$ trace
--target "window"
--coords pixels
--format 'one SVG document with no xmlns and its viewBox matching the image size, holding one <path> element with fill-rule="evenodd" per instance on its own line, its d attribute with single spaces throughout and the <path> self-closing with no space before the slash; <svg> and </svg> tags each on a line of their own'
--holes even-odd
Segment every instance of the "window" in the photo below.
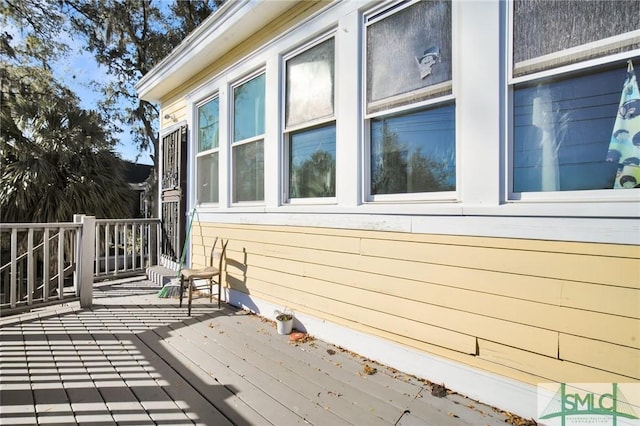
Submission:
<svg viewBox="0 0 640 426">
<path fill-rule="evenodd" d="M 233 88 L 233 136 L 232 141 L 233 197 L 233 202 L 260 201 L 264 200 L 264 161 L 265 97 L 265 75 L 261 74 Z"/>
<path fill-rule="evenodd" d="M 513 55 L 514 77 L 542 70 L 639 48 L 638 37 L 627 37 L 623 35 L 640 30 L 640 3 L 636 0 L 592 0 L 588 1 L 578 0 L 514 0 L 513 5 Z"/>
<path fill-rule="evenodd" d="M 455 162 L 454 137 L 455 130 L 454 107 L 450 105 L 427 110 L 396 116 L 371 119 L 371 195 L 383 194 L 449 191 L 455 190 Z"/>
<path fill-rule="evenodd" d="M 452 101 L 452 66 L 451 1 L 446 1 L 401 2 L 389 9 L 366 17 L 366 108 L 369 131 L 369 140 L 370 200 L 380 195 L 448 192 L 456 190 L 455 119 L 455 108 Z"/>
<path fill-rule="evenodd" d="M 330 38 L 286 60 L 285 140 L 287 141 L 288 167 L 288 199 L 335 197 L 336 149 L 336 133 L 334 113 L 334 93 L 335 79 L 334 68 L 335 54 L 334 39 Z"/>
<path fill-rule="evenodd" d="M 289 173 L 289 198 L 304 198 L 335 197 L 335 148 L 336 134 L 335 125 L 329 125 L 290 134 Z"/>
<path fill-rule="evenodd" d="M 634 187 L 633 178 L 640 182 L 640 170 L 637 166 L 640 156 L 640 118 L 632 120 L 633 112 L 624 117 L 625 102 L 640 102 L 637 87 L 632 91 L 634 75 L 625 53 L 640 46 L 632 32 L 638 33 L 640 3 L 636 1 L 611 2 L 607 1 L 520 1 L 513 2 L 513 70 L 512 85 L 513 95 L 511 188 L 512 194 L 531 192 L 577 191 Z M 640 64 L 640 58 L 631 58 L 633 63 Z M 633 144 L 636 133 L 638 142 Z"/>
<path fill-rule="evenodd" d="M 217 97 L 197 107 L 198 115 L 198 152 L 196 158 L 197 182 L 197 199 L 198 203 L 217 203 L 219 200 L 219 173 L 219 100 Z"/>
<path fill-rule="evenodd" d="M 619 158 L 608 154 L 621 95 L 621 85 L 626 75 L 625 64 L 619 64 L 612 69 L 564 78 L 553 78 L 537 81 L 535 85 L 519 86 L 514 93 L 513 170 L 513 192 L 589 190 L 613 188 L 618 166 L 624 166 Z M 629 140 L 629 149 L 638 148 L 630 142 L 633 136 L 626 129 L 616 138 Z M 640 158 L 636 155 L 625 155 L 625 159 L 629 157 Z M 637 138 L 640 145 L 640 132 Z"/>
</svg>

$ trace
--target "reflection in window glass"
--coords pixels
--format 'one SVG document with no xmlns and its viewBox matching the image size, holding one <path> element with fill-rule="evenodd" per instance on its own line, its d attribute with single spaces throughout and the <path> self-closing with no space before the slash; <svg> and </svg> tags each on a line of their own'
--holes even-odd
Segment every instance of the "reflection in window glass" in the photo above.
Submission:
<svg viewBox="0 0 640 426">
<path fill-rule="evenodd" d="M 449 105 L 441 107 L 388 118 L 375 119 L 371 121 L 371 195 L 449 191 L 455 190 L 455 126 L 454 105 Z"/>
<path fill-rule="evenodd" d="M 286 125 L 289 126 L 315 119 L 333 115 L 334 109 L 334 101 L 333 97 L 334 89 L 334 40 L 330 39 L 287 61 L 286 70 Z"/>
<path fill-rule="evenodd" d="M 335 172 L 336 168 L 335 155 L 335 148 L 336 136 L 335 125 L 322 127 L 295 133 L 290 136 L 289 194 L 290 198 L 325 197 L 335 197 Z"/>
<path fill-rule="evenodd" d="M 535 86 L 517 87 L 514 93 L 513 188 L 515 193 L 524 192 L 587 190 L 613 188 L 617 170 L 622 164 L 608 154 L 621 95 L 621 89 L 626 77 L 626 64 L 622 64 L 610 70 L 566 79 L 550 79 Z M 634 135 L 615 135 L 622 142 L 623 137 L 632 138 Z"/>
<path fill-rule="evenodd" d="M 264 167 L 263 140 L 254 142 L 247 143 L 234 147 L 233 152 L 233 180 L 234 178 L 233 198 L 233 202 L 254 201 L 264 200 Z"/>
<path fill-rule="evenodd" d="M 198 107 L 198 152 L 209 150 L 218 147 L 219 143 L 218 139 L 219 135 L 219 99 L 216 98 Z"/>
<path fill-rule="evenodd" d="M 234 88 L 234 142 L 239 141 L 263 134 L 264 130 L 265 104 L 265 75 L 262 74 L 247 82 Z"/>
<path fill-rule="evenodd" d="M 640 3 L 636 0 L 591 0 L 587 1 L 581 0 L 515 0 L 513 4 L 513 56 L 514 64 L 557 52 L 628 32 L 640 29 Z M 600 53 L 593 51 L 588 53 L 587 57 L 591 58 L 634 49 L 639 47 L 637 41 L 633 43 L 619 42 L 617 47 Z M 555 66 L 571 62 L 572 55 L 563 55 L 555 60 Z M 581 59 L 574 57 L 573 61 Z"/>
<path fill-rule="evenodd" d="M 210 154 L 197 157 L 197 199 L 199 203 L 216 203 L 219 201 L 218 186 L 218 169 L 219 165 L 218 158 L 218 152 L 214 152 Z"/>
<path fill-rule="evenodd" d="M 369 105 L 368 112 L 417 101 L 426 97 L 416 92 L 420 89 L 451 80 L 452 71 L 451 62 L 451 1 L 436 0 L 419 2 L 368 26 L 367 31 L 367 98 Z M 391 97 L 407 94 L 402 100 L 395 100 Z M 371 105 L 382 103 L 387 105 Z"/>
</svg>

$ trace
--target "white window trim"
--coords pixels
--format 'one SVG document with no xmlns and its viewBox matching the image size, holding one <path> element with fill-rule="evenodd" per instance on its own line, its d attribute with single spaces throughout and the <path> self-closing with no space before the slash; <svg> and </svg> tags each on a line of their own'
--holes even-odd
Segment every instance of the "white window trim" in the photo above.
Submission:
<svg viewBox="0 0 640 426">
<path fill-rule="evenodd" d="M 255 70 L 236 79 L 229 84 L 227 117 L 228 123 L 228 150 L 227 159 L 228 163 L 227 186 L 229 193 L 229 205 L 233 207 L 262 206 L 266 205 L 266 177 L 265 168 L 263 165 L 263 200 L 243 201 L 235 201 L 233 196 L 235 187 L 233 163 L 234 148 L 252 143 L 262 143 L 263 155 L 263 161 L 266 157 L 265 146 L 265 140 L 267 132 L 267 121 L 266 117 L 268 108 L 266 95 L 267 89 L 267 70 L 264 64 L 260 68 Z M 235 116 L 234 93 L 234 89 L 260 76 L 265 75 L 265 85 L 264 89 L 265 103 L 265 126 L 264 133 L 236 141 L 234 137 L 235 130 L 234 125 Z"/>
<path fill-rule="evenodd" d="M 603 198 L 602 192 L 574 194 L 527 194 L 519 199 L 509 199 L 509 124 L 507 119 L 510 106 L 508 85 L 545 77 L 543 72 L 511 80 L 507 45 L 510 41 L 507 16 L 507 2 L 452 2 L 453 94 L 456 104 L 456 199 L 380 199 L 370 203 L 363 199 L 369 179 L 367 122 L 363 109 L 364 48 L 363 44 L 364 22 L 363 15 L 385 10 L 398 2 L 335 2 L 236 62 L 217 70 L 191 90 L 186 98 L 190 151 L 194 152 L 196 104 L 218 91 L 220 100 L 220 189 L 218 206 L 197 205 L 201 218 L 215 222 L 320 226 L 342 226 L 355 229 L 376 229 L 468 235 L 497 236 L 618 243 L 638 242 L 636 221 L 630 219 L 640 217 L 637 196 L 632 200 L 617 199 L 615 193 Z M 284 136 L 282 120 L 282 56 L 302 48 L 300 40 L 313 40 L 335 30 L 336 50 L 336 75 L 335 116 L 341 118 L 336 123 L 336 204 L 317 204 L 311 199 L 301 203 L 283 204 Z M 265 171 L 265 202 L 259 204 L 231 203 L 231 177 L 230 86 L 262 68 L 266 74 Z M 189 209 L 194 207 L 195 191 L 194 154 L 188 156 L 189 190 Z M 586 62 L 556 69 L 552 73 L 569 72 L 596 65 L 597 61 Z M 407 108 L 418 108 L 441 102 L 436 98 Z M 483 99 L 481 114 L 474 114 L 478 109 L 473 96 Z M 490 61 L 479 62 L 481 56 L 490 57 Z M 385 111 L 367 116 L 372 117 L 389 113 Z M 474 67 L 462 66 L 466 64 L 477 62 Z M 583 200 L 570 197 L 581 195 Z M 639 51 L 626 56 L 640 55 Z"/>
<path fill-rule="evenodd" d="M 611 55 L 562 66 L 518 77 L 513 77 L 514 68 L 513 61 L 513 38 L 514 32 L 513 5 L 510 1 L 507 6 L 508 10 L 507 36 L 508 40 L 508 47 L 506 68 L 507 72 L 506 92 L 507 112 L 505 123 L 506 147 L 505 182 L 505 201 L 512 204 L 541 203 L 559 203 L 563 202 L 574 203 L 580 202 L 595 203 L 621 203 L 637 201 L 640 193 L 640 189 L 601 189 L 574 191 L 522 192 L 513 192 L 513 171 L 514 157 L 512 125 L 513 121 L 513 95 L 515 86 L 519 84 L 587 69 L 639 56 L 640 49 Z M 632 41 L 640 38 L 639 30 L 590 43 L 523 62 L 521 65 L 527 65 L 544 63 L 559 57 L 567 55 L 578 57 L 584 56 L 587 51 L 598 51 L 614 43 L 619 45 L 626 40 Z M 603 212 L 609 210 L 609 206 L 601 206 Z"/>
<path fill-rule="evenodd" d="M 220 116 L 220 97 L 218 92 L 215 92 L 206 98 L 198 102 L 194 105 L 195 111 L 194 128 L 194 150 L 195 154 L 194 169 L 194 177 L 195 187 L 193 200 L 195 205 L 200 206 L 208 206 L 215 207 L 219 206 L 220 200 L 221 177 L 220 176 L 220 163 L 222 160 L 220 152 L 221 151 Z M 198 200 L 198 158 L 208 156 L 214 153 L 218 153 L 218 202 L 208 202 L 204 203 Z M 216 99 L 218 100 L 218 146 L 204 151 L 199 151 L 199 108 Z"/>
<path fill-rule="evenodd" d="M 283 205 L 308 205 L 337 204 L 337 192 L 339 186 L 337 182 L 338 175 L 336 167 L 336 196 L 332 197 L 296 198 L 289 197 L 289 180 L 290 172 L 289 168 L 290 148 L 290 142 L 291 134 L 297 132 L 317 127 L 321 127 L 332 123 L 337 126 L 336 112 L 337 106 L 337 88 L 339 84 L 337 45 L 336 28 L 332 29 L 317 37 L 300 45 L 282 56 L 281 64 L 282 74 L 280 80 L 280 93 L 282 101 L 282 106 L 280 111 L 282 134 L 281 140 L 282 148 L 282 155 L 281 168 L 280 172 L 282 181 L 282 195 Z M 334 83 L 333 90 L 334 110 L 333 114 L 310 120 L 290 126 L 286 126 L 286 97 L 287 81 L 286 69 L 287 61 L 309 50 L 330 39 L 334 39 Z M 336 146 L 338 143 L 337 130 L 336 132 Z M 336 147 L 336 163 L 337 161 L 337 145 Z"/>
<path fill-rule="evenodd" d="M 457 54 L 456 25 L 459 20 L 457 2 L 453 0 L 451 4 L 452 56 L 452 76 L 451 80 L 413 91 L 407 94 L 401 94 L 369 103 L 367 97 L 367 59 L 366 38 L 367 27 L 383 20 L 418 3 L 420 0 L 409 1 L 401 0 L 386 3 L 367 10 L 362 13 L 360 50 L 362 67 L 361 76 L 361 105 L 363 116 L 361 132 L 363 141 L 362 154 L 361 196 L 364 205 L 400 203 L 398 204 L 421 203 L 432 203 L 436 202 L 447 203 L 458 202 L 460 190 L 460 169 L 458 125 L 455 87 L 456 83 L 456 69 L 459 64 L 455 59 Z M 452 191 L 388 194 L 371 194 L 371 136 L 370 129 L 371 119 L 384 116 L 414 112 L 431 106 L 436 107 L 441 104 L 446 104 L 454 102 L 456 122 L 454 146 L 456 154 L 456 189 Z M 422 100 L 414 103 L 390 107 L 389 109 L 367 113 L 369 105 L 383 104 L 408 98 L 418 93 L 424 94 L 441 92 L 448 89 L 452 92 L 438 97 Z"/>
</svg>

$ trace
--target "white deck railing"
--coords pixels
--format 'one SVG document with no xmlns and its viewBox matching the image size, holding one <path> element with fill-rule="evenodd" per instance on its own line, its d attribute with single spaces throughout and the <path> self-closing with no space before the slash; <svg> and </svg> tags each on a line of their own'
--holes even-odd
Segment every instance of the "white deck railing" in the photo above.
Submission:
<svg viewBox="0 0 640 426">
<path fill-rule="evenodd" d="M 160 231 L 158 219 L 122 219 L 118 220 L 98 219 L 95 226 L 95 274 L 95 278 L 100 279 L 140 274 L 149 266 L 157 264 L 158 240 L 157 236 Z"/>
<path fill-rule="evenodd" d="M 73 223 L 0 223 L 0 314 L 4 315 L 48 304 L 80 299 L 83 308 L 92 304 L 92 291 L 94 279 L 105 279 L 144 273 L 146 267 L 156 264 L 159 245 L 160 224 L 158 219 L 97 220 L 91 216 L 75 215 Z"/>
</svg>

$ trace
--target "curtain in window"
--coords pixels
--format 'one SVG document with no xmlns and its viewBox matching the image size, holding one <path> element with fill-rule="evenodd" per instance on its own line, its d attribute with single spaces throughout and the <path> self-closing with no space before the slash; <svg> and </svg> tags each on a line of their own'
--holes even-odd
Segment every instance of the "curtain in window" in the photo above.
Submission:
<svg viewBox="0 0 640 426">
<path fill-rule="evenodd" d="M 618 164 L 618 171 L 614 183 L 614 188 L 627 188 L 640 187 L 640 94 L 632 62 L 628 61 L 627 75 L 622 92 L 619 107 L 610 142 L 607 160 Z"/>
</svg>

